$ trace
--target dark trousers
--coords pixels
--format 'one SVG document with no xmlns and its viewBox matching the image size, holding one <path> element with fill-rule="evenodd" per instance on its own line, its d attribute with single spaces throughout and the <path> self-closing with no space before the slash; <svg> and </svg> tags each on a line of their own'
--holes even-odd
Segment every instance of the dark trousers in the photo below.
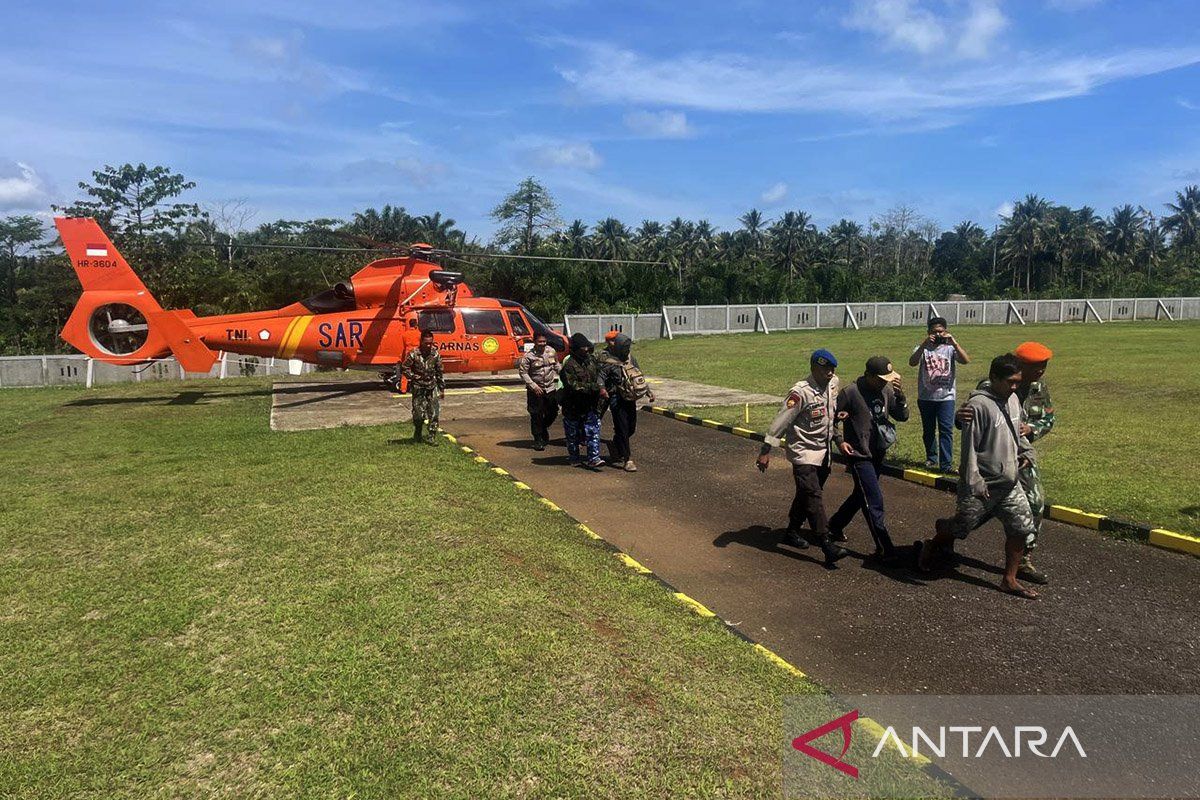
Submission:
<svg viewBox="0 0 1200 800">
<path fill-rule="evenodd" d="M 637 406 L 635 401 L 627 400 L 620 398 L 613 398 L 610 403 L 610 408 L 612 413 L 613 435 L 610 451 L 611 459 L 617 462 L 626 462 L 631 458 L 630 439 L 636 432 L 637 420 Z"/>
<path fill-rule="evenodd" d="M 548 429 L 558 416 L 558 404 L 554 391 L 548 391 L 539 396 L 527 387 L 527 409 L 530 416 L 530 431 L 535 443 L 547 444 L 550 438 Z"/>
<path fill-rule="evenodd" d="M 829 526 L 823 502 L 823 487 L 830 474 L 830 468 L 827 463 L 820 465 L 793 464 L 792 468 L 796 491 L 789 513 L 789 530 L 796 532 L 801 530 L 807 521 L 812 532 L 819 538 L 828 535 Z"/>
<path fill-rule="evenodd" d="M 937 463 L 944 472 L 950 470 L 953 463 L 952 453 L 955 409 L 953 400 L 938 401 L 918 400 L 918 406 L 922 421 L 923 438 L 927 461 Z"/>
<path fill-rule="evenodd" d="M 870 533 L 877 548 L 885 552 L 891 552 L 893 544 L 886 526 L 883 495 L 879 479 L 882 461 L 870 459 L 855 459 L 848 465 L 854 484 L 854 489 L 830 520 L 830 527 L 834 530 L 842 532 L 858 512 L 862 511 Z"/>
</svg>

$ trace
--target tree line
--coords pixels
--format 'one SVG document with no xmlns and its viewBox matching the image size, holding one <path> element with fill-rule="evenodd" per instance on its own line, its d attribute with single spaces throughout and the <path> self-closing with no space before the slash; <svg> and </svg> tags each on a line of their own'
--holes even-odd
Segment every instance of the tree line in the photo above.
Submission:
<svg viewBox="0 0 1200 800">
<path fill-rule="evenodd" d="M 980 299 L 1042 297 L 1200 295 L 1200 187 L 1186 186 L 1158 211 L 1123 204 L 1104 217 L 1092 207 L 1070 208 L 1031 194 L 1019 200 L 991 231 L 967 220 L 947 231 L 909 206 L 898 206 L 863 223 L 845 218 L 821 230 L 806 212 L 791 209 L 771 218 L 754 208 L 741 215 L 737 229 L 720 230 L 705 220 L 643 221 L 634 228 L 615 218 L 563 221 L 550 191 L 533 177 L 525 179 L 491 212 L 498 230 L 489 243 L 470 236 L 440 212 L 415 215 L 393 204 L 352 213 L 347 219 L 278 220 L 254 224 L 255 211 L 239 201 L 202 205 L 180 201 L 196 184 L 166 167 L 127 164 L 95 171 L 76 202 L 53 209 L 59 215 L 95 217 L 165 308 L 189 307 L 201 315 L 279 307 L 311 295 L 348 276 L 372 257 L 368 248 L 420 242 L 473 256 L 466 262 L 448 258 L 446 269 L 462 269 L 476 293 L 518 300 L 549 321 L 571 312 L 655 310 L 664 304 L 891 301 L 937 299 L 953 293 Z M 19 215 L 0 218 L 0 354 L 59 352 L 68 348 L 57 337 L 80 291 L 58 239 L 40 217 Z M 553 259 L 486 259 L 486 251 Z"/>
</svg>

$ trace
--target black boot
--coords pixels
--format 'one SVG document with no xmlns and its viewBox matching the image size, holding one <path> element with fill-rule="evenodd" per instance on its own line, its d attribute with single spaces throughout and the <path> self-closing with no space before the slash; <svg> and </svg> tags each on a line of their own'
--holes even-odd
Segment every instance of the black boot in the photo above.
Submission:
<svg viewBox="0 0 1200 800">
<path fill-rule="evenodd" d="M 789 527 L 785 532 L 783 538 L 783 542 L 798 549 L 807 549 L 809 545 L 803 534 L 799 531 Z"/>
<path fill-rule="evenodd" d="M 422 442 L 423 440 L 422 430 L 424 426 L 424 420 L 414 420 L 414 427 L 413 442 Z"/>
<path fill-rule="evenodd" d="M 825 567 L 828 569 L 836 569 L 836 562 L 848 555 L 848 551 L 832 542 L 828 534 L 820 537 L 820 546 L 825 558 Z"/>
</svg>

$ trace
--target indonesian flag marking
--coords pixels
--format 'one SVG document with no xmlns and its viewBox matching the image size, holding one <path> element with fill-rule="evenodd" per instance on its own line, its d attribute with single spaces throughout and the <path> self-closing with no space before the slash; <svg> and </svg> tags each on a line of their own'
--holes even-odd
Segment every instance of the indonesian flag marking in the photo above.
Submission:
<svg viewBox="0 0 1200 800">
<path fill-rule="evenodd" d="M 89 257 L 108 257 L 108 250 L 106 245 L 102 244 L 86 244 L 86 255 Z"/>
</svg>

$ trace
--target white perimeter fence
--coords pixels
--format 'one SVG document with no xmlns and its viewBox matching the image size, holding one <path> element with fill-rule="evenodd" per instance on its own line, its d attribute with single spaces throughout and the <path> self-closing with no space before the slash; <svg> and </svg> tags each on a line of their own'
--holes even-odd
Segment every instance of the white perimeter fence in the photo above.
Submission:
<svg viewBox="0 0 1200 800">
<path fill-rule="evenodd" d="M 950 324 L 1026 324 L 1032 322 L 1107 322 L 1141 320 L 1200 320 L 1200 298 L 1155 298 L 921 302 L 688 306 L 664 306 L 659 313 L 567 315 L 563 328 L 568 335 L 580 331 L 596 342 L 609 330 L 620 330 L 635 339 L 672 338 L 677 335 L 873 327 L 924 326 L 930 316 L 944 316 Z M 113 383 L 268 375 L 306 374 L 316 367 L 299 361 L 223 353 L 209 373 L 186 373 L 172 357 L 133 367 L 114 366 L 82 355 L 43 355 L 0 357 L 0 388 L 66 385 L 90 386 Z"/>
<path fill-rule="evenodd" d="M 565 323 L 568 333 L 581 332 L 596 342 L 609 330 L 618 330 L 636 339 L 672 338 L 677 335 L 847 328 L 925 326 L 928 318 L 941 315 L 951 324 L 1007 324 L 1128 321 L 1137 320 L 1200 320 L 1200 298 L 1156 298 L 917 302 L 664 306 L 659 313 L 566 315 Z"/>
<path fill-rule="evenodd" d="M 135 366 L 116 366 L 81 355 L 39 355 L 0 357 L 0 388 L 75 385 L 93 386 L 103 384 L 206 378 L 244 377 L 258 375 L 293 375 L 309 373 L 315 370 L 314 366 L 300 361 L 243 355 L 221 352 L 217 362 L 208 373 L 185 372 L 174 358 L 166 358 Z"/>
</svg>

